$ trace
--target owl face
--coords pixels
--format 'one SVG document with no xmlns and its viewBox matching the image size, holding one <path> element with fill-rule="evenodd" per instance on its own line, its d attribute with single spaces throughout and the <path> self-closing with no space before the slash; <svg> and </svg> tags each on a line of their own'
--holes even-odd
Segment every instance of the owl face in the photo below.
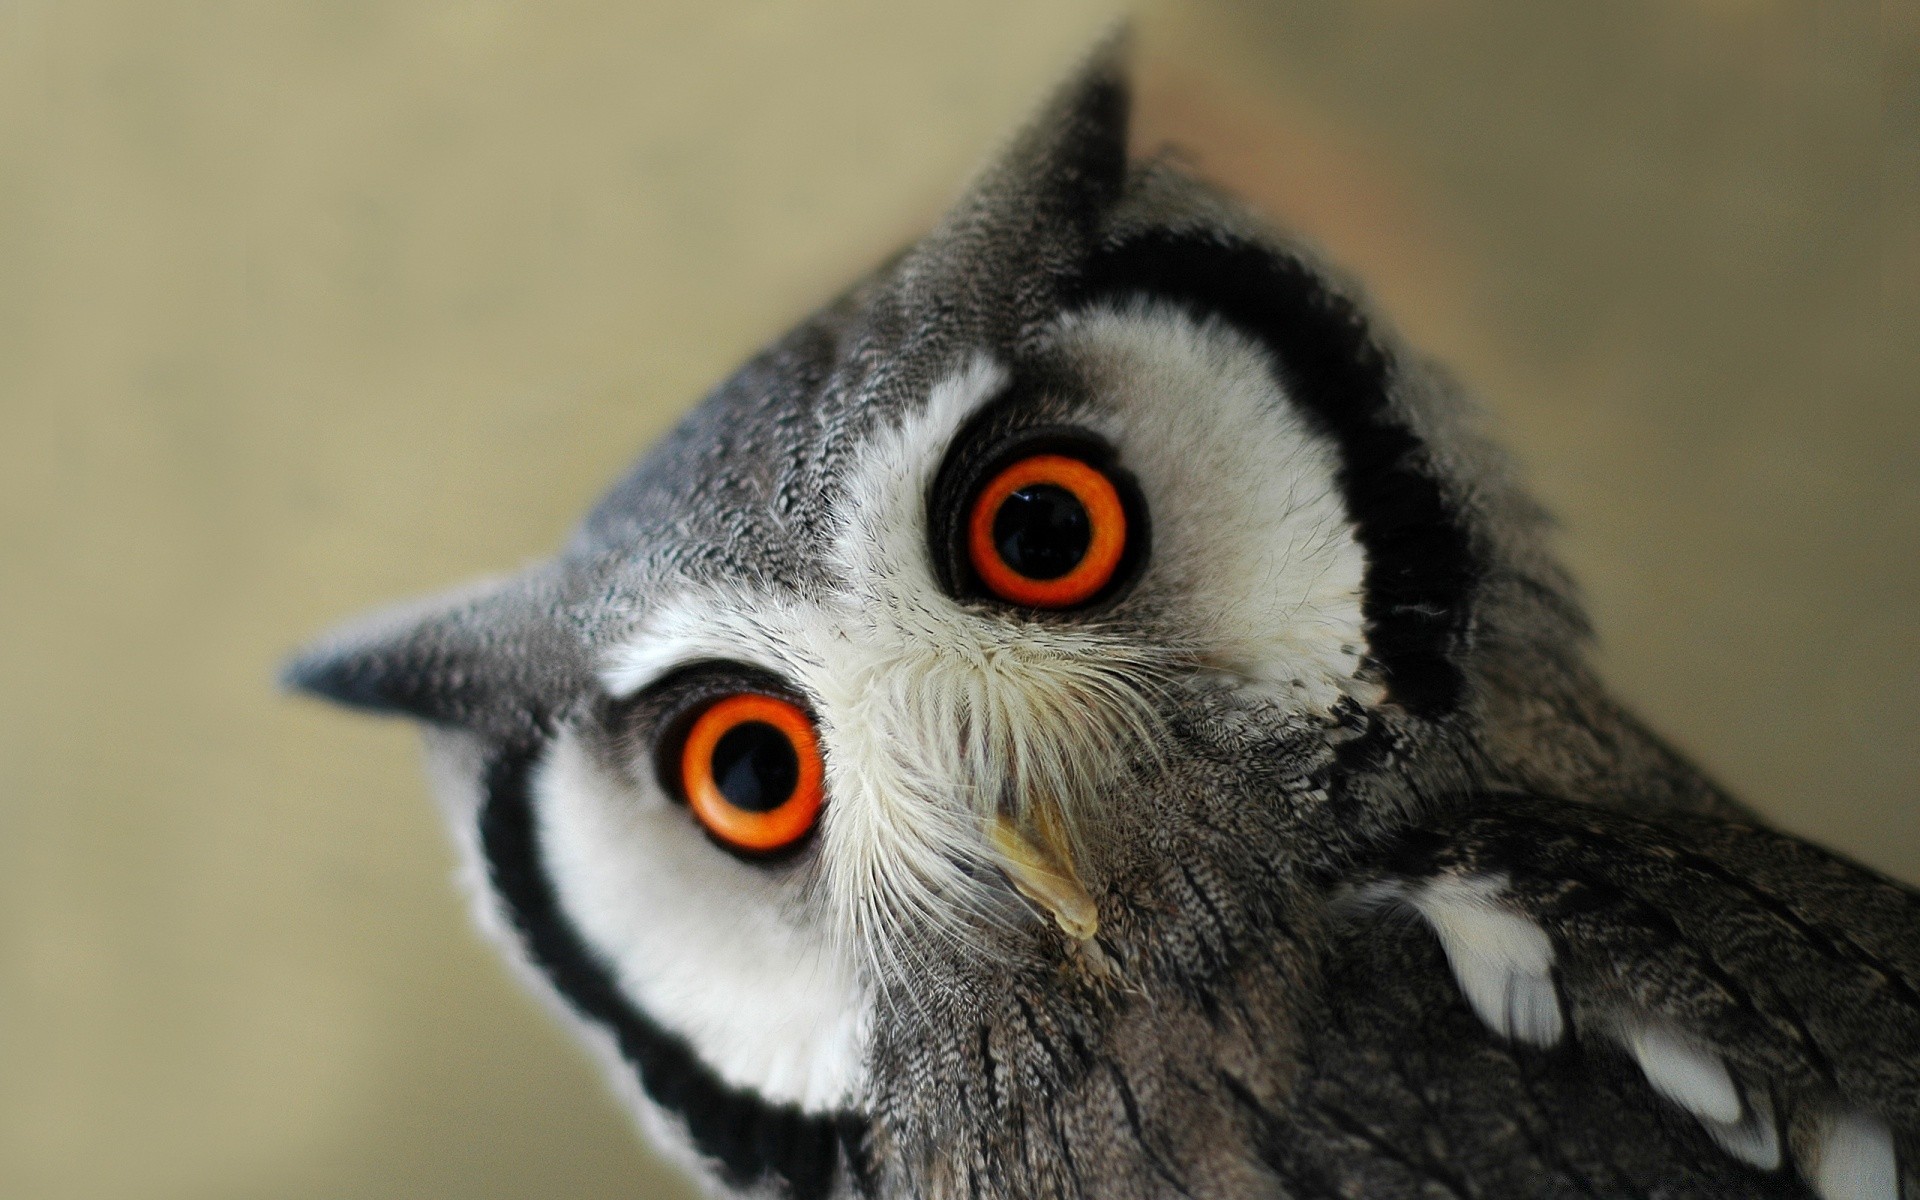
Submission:
<svg viewBox="0 0 1920 1200">
<path fill-rule="evenodd" d="M 1056 1049 L 1131 1045 L 1151 1010 L 1161 1045 L 1129 1052 L 1177 1059 L 1222 973 L 1261 973 L 1274 1000 L 1237 1035 L 1288 1037 L 1287 980 L 1313 953 L 1291 897 L 1435 787 L 1504 770 L 1483 680 L 1534 655 L 1558 664 L 1579 623 L 1497 463 L 1460 421 L 1446 386 L 1387 340 L 1325 274 L 1224 200 L 1168 168 L 1126 162 L 1125 90 L 1110 56 L 1081 73 L 930 236 L 742 368 L 612 490 L 556 559 L 521 576 L 372 620 L 324 642 L 289 669 L 294 683 L 336 699 L 425 719 L 440 790 L 470 862 L 482 919 L 608 1059 L 658 1140 L 725 1187 L 818 1195 L 854 1189 L 943 1125 L 1015 1119 L 1008 1080 L 1040 1095 L 1076 1070 Z"/>
<path fill-rule="evenodd" d="M 894 420 L 875 423 L 838 464 L 836 483 L 792 522 L 803 539 L 798 570 L 714 570 L 663 560 L 645 583 L 651 600 L 600 657 L 597 702 L 557 732 L 532 782 L 534 806 L 561 903 L 647 1009 L 684 1032 L 731 1081 L 808 1108 L 834 1107 L 856 1094 L 872 989 L 925 972 L 927 956 L 1039 952 L 1059 938 L 1099 954 L 1092 893 L 1107 862 L 1148 841 L 1178 796 L 1162 794 L 1169 755 L 1188 753 L 1172 730 L 1201 710 L 1241 709 L 1249 725 L 1322 731 L 1382 693 L 1364 668 L 1363 558 L 1338 495 L 1335 453 L 1287 401 L 1261 348 L 1227 326 L 1140 298 L 1065 313 L 1020 354 L 969 353 Z M 702 560 L 742 547 L 699 546 Z"/>
</svg>

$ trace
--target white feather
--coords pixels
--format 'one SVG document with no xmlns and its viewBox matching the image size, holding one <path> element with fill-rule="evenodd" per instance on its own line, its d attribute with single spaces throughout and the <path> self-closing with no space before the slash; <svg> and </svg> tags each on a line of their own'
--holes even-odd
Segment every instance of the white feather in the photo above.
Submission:
<svg viewBox="0 0 1920 1200">
<path fill-rule="evenodd" d="M 1753 1092 L 1746 1097 L 1747 1112 L 1741 1121 L 1730 1125 L 1703 1120 L 1702 1125 L 1721 1147 L 1730 1154 L 1764 1171 L 1776 1170 L 1782 1162 L 1780 1136 L 1771 1104 L 1762 1093 Z"/>
<path fill-rule="evenodd" d="M 1437 934 L 1459 987 L 1477 1014 L 1500 1036 L 1547 1047 L 1558 1041 L 1565 1027 L 1551 973 L 1554 957 L 1550 939 L 1537 925 L 1498 902 L 1506 880 L 1490 876 L 1443 876 L 1421 886 L 1406 897 L 1409 904 L 1427 920 Z"/>
<path fill-rule="evenodd" d="M 1625 1042 L 1654 1089 L 1701 1120 L 1722 1125 L 1736 1125 L 1744 1114 L 1740 1093 L 1721 1058 L 1664 1021 L 1642 1020 L 1627 1024 L 1622 1032 Z"/>
<path fill-rule="evenodd" d="M 1818 1139 L 1814 1174 L 1811 1181 L 1823 1200 L 1898 1200 L 1897 1158 L 1890 1129 L 1884 1121 L 1863 1112 L 1841 1111 L 1829 1115 Z"/>
</svg>

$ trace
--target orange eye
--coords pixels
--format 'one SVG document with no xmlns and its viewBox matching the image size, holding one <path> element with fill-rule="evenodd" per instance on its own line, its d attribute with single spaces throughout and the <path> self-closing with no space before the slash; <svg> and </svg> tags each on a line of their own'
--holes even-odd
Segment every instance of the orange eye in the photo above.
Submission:
<svg viewBox="0 0 1920 1200">
<path fill-rule="evenodd" d="M 991 478 L 974 499 L 968 522 L 968 551 L 971 565 L 987 589 L 1002 600 L 1033 608 L 1057 609 L 1077 606 L 1093 598 L 1112 581 L 1125 553 L 1128 535 L 1126 512 L 1114 483 L 1103 472 L 1075 458 L 1057 454 L 1040 454 L 1018 460 Z"/>
<path fill-rule="evenodd" d="M 713 703 L 694 721 L 683 746 L 680 768 L 684 793 L 695 816 L 714 837 L 732 848 L 751 853 L 769 853 L 794 845 L 814 828 L 823 804 L 823 767 L 811 717 L 792 703 L 764 694 L 739 693 Z"/>
</svg>

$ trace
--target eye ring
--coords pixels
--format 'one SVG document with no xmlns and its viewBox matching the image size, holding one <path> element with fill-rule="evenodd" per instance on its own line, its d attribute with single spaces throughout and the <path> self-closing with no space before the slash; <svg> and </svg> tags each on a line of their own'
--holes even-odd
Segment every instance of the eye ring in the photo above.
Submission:
<svg viewBox="0 0 1920 1200">
<path fill-rule="evenodd" d="M 968 518 L 967 556 L 975 573 L 991 594 L 1010 603 L 1041 609 L 1069 608 L 1089 602 L 1111 583 L 1126 554 L 1129 533 L 1126 507 L 1114 482 L 1103 472 L 1080 459 L 1061 454 L 1043 453 L 1020 459 L 994 475 L 976 494 Z M 1042 492 L 1061 493 L 1077 507 L 1085 525 L 1085 546 L 1076 561 L 1059 573 L 1043 577 L 1018 570 L 1003 553 L 1002 516 L 1007 502 L 1017 494 L 1035 498 Z M 1051 503 L 1059 508 L 1061 497 L 1051 496 Z"/>
<path fill-rule="evenodd" d="M 813 721 L 805 711 L 789 701 L 761 693 L 743 692 L 721 698 L 702 711 L 688 730 L 680 755 L 679 781 L 688 806 L 705 830 L 726 847 L 748 854 L 771 854 L 794 846 L 814 829 L 824 803 L 823 766 Z M 792 780 L 781 795 L 765 795 L 760 788 L 770 782 L 776 792 L 789 774 Z"/>
</svg>

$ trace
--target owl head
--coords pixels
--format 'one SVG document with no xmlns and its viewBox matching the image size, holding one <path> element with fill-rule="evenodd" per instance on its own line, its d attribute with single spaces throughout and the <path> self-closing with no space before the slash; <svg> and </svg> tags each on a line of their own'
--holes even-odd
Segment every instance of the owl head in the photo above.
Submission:
<svg viewBox="0 0 1920 1200">
<path fill-rule="evenodd" d="M 1582 619 L 1526 500 L 1447 379 L 1372 320 L 1349 287 L 1244 209 L 1165 162 L 1128 160 L 1128 91 L 1116 49 L 1093 56 L 931 232 L 740 368 L 610 490 L 551 562 L 354 624 L 303 653 L 286 673 L 296 688 L 425 723 L 436 782 L 468 860 L 483 925 L 604 1056 L 654 1137 L 720 1191 L 809 1197 L 860 1192 L 889 1177 L 939 1196 L 986 1166 L 1042 1179 L 1047 1122 L 1133 1122 L 1175 1148 L 1216 1136 L 1182 1069 L 1294 1037 L 1288 996 L 1313 967 L 1321 886 L 1352 856 L 1464 783 L 1547 783 L 1576 796 L 1637 770 L 1677 788 L 1666 753 L 1595 691 L 1581 662 Z M 1089 1083 L 1120 1062 L 1126 1085 Z M 1245 1087 L 1283 1086 L 1249 1065 Z"/>
</svg>

